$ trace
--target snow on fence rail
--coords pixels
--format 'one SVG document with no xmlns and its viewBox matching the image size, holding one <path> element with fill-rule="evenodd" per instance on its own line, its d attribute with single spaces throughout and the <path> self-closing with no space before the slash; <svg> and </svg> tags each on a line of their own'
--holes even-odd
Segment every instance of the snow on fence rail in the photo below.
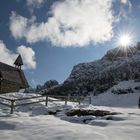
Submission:
<svg viewBox="0 0 140 140">
<path fill-rule="evenodd" d="M 65 96 L 49 95 L 40 95 L 38 96 L 29 97 L 15 98 L 7 98 L 9 97 L 0 96 L 0 99 L 3 99 L 1 100 L 0 101 L 0 105 L 1 104 L 10 108 L 10 114 L 13 114 L 14 110 L 15 107 L 27 105 L 38 103 L 43 102 L 45 102 L 45 105 L 48 106 L 48 102 L 51 101 L 56 101 L 54 102 L 60 101 L 64 101 L 66 106 L 68 101 L 77 102 L 80 104 L 81 101 L 85 99 L 84 98 L 83 96 L 71 96 L 67 95 L 69 96 Z M 43 99 L 35 101 L 26 102 L 22 103 L 18 103 L 16 102 L 29 100 L 36 99 L 41 99 L 39 98 L 43 98 Z M 91 103 L 91 99 L 89 97 L 89 103 Z M 57 98 L 55 99 L 50 99 L 52 98 Z M 11 103 L 6 103 L 8 102 L 7 101 L 9 102 Z M 4 101 L 6 101 L 7 102 L 3 102 Z"/>
</svg>

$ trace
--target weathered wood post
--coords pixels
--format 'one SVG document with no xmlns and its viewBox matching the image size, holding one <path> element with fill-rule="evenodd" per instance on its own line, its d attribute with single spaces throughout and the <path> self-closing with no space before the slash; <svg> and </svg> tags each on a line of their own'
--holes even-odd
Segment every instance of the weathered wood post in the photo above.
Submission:
<svg viewBox="0 0 140 140">
<path fill-rule="evenodd" d="M 48 95 L 46 95 L 46 98 L 45 105 L 48 106 Z"/>
<path fill-rule="evenodd" d="M 139 110 L 140 108 L 140 98 L 139 96 L 138 105 Z"/>
<path fill-rule="evenodd" d="M 91 94 L 89 97 L 89 104 L 91 104 Z"/>
<path fill-rule="evenodd" d="M 66 96 L 65 101 L 65 105 L 67 105 L 67 101 L 68 99 Z"/>
<path fill-rule="evenodd" d="M 78 101 L 79 106 L 80 104 L 80 102 L 81 98 L 79 96 Z"/>
<path fill-rule="evenodd" d="M 13 114 L 14 110 L 14 104 L 15 100 L 11 100 L 11 107 L 10 114 Z"/>
</svg>

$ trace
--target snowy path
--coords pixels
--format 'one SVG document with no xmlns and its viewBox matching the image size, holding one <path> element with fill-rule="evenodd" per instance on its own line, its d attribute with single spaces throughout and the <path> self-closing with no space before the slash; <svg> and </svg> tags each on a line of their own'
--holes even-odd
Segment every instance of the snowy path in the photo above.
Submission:
<svg viewBox="0 0 140 140">
<path fill-rule="evenodd" d="M 0 119 L 0 140 L 94 140 L 139 140 L 140 134 L 140 115 L 139 110 L 135 109 L 134 109 L 133 113 L 132 110 L 126 110 L 130 113 L 126 113 L 125 116 L 126 119 L 122 121 L 118 121 L 104 120 L 98 123 L 98 121 L 92 125 L 80 124 L 72 123 L 65 121 L 61 120 L 60 118 L 48 115 L 32 116 L 33 117 L 23 114 L 19 116 L 7 117 L 6 118 L 2 117 Z"/>
</svg>

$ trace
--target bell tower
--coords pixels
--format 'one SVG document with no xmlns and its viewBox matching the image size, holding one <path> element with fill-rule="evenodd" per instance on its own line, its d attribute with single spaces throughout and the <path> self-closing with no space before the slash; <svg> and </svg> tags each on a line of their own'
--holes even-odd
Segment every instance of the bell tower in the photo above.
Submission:
<svg viewBox="0 0 140 140">
<path fill-rule="evenodd" d="M 21 67 L 23 64 L 22 58 L 20 54 L 19 55 L 15 61 L 14 63 L 15 67 L 19 68 L 20 70 L 21 68 Z"/>
</svg>

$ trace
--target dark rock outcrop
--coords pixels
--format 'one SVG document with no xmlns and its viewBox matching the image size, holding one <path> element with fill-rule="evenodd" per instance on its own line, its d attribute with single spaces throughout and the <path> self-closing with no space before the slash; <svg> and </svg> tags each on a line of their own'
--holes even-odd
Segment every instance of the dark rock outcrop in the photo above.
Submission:
<svg viewBox="0 0 140 140">
<path fill-rule="evenodd" d="M 71 110 L 67 112 L 66 113 L 67 116 L 76 116 L 74 115 L 81 116 L 85 116 L 92 115 L 97 117 L 101 117 L 109 115 L 115 115 L 118 113 L 103 110 L 87 110 L 73 109 L 75 110 Z"/>
</svg>

